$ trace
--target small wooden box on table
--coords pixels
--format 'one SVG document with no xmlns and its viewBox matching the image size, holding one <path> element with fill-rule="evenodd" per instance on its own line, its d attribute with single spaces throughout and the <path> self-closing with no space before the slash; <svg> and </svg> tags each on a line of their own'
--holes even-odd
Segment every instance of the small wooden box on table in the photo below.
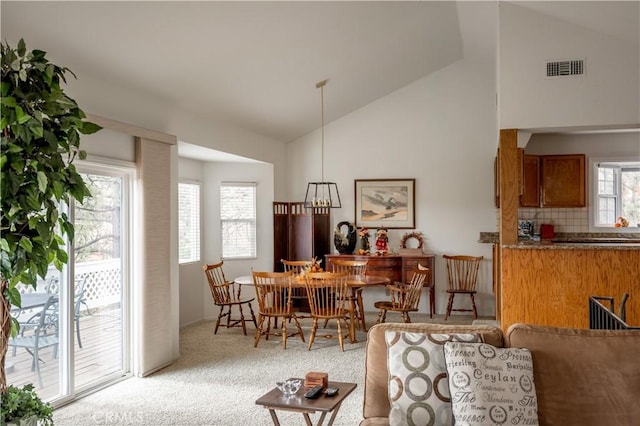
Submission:
<svg viewBox="0 0 640 426">
<path fill-rule="evenodd" d="M 328 387 L 338 388 L 338 392 L 335 396 L 329 397 L 323 393 L 318 398 L 312 399 L 305 398 L 304 395 L 309 389 L 303 387 L 294 395 L 290 397 L 285 396 L 279 389 L 275 388 L 258 398 L 255 403 L 268 409 L 275 426 L 281 425 L 275 410 L 298 412 L 302 413 L 306 424 L 310 426 L 313 424 L 308 414 L 318 412 L 322 412 L 316 425 L 322 425 L 328 413 L 332 413 L 328 425 L 332 425 L 334 422 L 342 402 L 358 386 L 354 383 L 338 382 L 328 382 Z"/>
<path fill-rule="evenodd" d="M 387 277 L 392 281 L 398 281 L 404 283 L 410 283 L 412 276 L 412 271 L 416 269 L 418 264 L 430 269 L 431 273 L 425 282 L 424 286 L 429 288 L 429 300 L 430 318 L 435 312 L 435 263 L 434 261 L 435 255 L 431 254 L 413 255 L 385 255 L 381 256 L 371 255 L 339 255 L 331 254 L 325 256 L 326 269 L 331 271 L 331 263 L 332 259 L 358 260 L 368 260 L 366 275 L 384 276 Z"/>
</svg>

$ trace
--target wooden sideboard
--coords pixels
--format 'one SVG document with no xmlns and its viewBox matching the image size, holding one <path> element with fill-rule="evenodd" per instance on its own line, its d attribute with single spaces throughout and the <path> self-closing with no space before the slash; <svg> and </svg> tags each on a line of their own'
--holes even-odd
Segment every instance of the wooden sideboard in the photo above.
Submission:
<svg viewBox="0 0 640 426">
<path fill-rule="evenodd" d="M 325 256 L 325 270 L 329 271 L 333 270 L 331 264 L 332 259 L 361 260 L 367 260 L 367 275 L 385 276 L 391 280 L 406 283 L 410 282 L 412 277 L 412 272 L 419 264 L 430 269 L 429 277 L 424 286 L 429 288 L 429 300 L 430 318 L 435 312 L 435 283 L 434 279 L 435 273 L 435 255 L 431 254 L 415 255 L 387 255 L 381 256 L 345 255 L 329 254 Z"/>
</svg>

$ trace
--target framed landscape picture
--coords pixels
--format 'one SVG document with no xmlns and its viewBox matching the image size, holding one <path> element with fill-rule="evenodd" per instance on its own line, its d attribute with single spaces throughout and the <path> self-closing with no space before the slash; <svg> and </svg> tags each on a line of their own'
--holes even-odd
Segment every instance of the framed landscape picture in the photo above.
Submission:
<svg viewBox="0 0 640 426">
<path fill-rule="evenodd" d="M 362 179 L 355 181 L 355 223 L 356 227 L 400 229 L 415 229 L 415 179 Z"/>
</svg>

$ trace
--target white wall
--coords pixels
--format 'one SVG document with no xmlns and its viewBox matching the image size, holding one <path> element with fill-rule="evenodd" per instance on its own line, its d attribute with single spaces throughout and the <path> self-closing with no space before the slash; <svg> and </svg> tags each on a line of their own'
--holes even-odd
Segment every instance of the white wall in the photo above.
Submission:
<svg viewBox="0 0 640 426">
<path fill-rule="evenodd" d="M 73 69 L 82 78 L 78 80 L 71 79 L 66 92 L 80 104 L 84 111 L 142 127 L 175 135 L 181 141 L 273 164 L 276 193 L 276 198 L 285 202 L 286 144 L 282 142 L 224 123 L 214 121 L 195 112 L 173 107 L 169 100 L 155 97 L 136 88 L 120 87 L 95 78 L 91 73 Z"/>
<path fill-rule="evenodd" d="M 416 178 L 416 229 L 424 233 L 426 250 L 436 254 L 436 302 L 438 314 L 445 310 L 446 269 L 441 255 L 461 253 L 486 256 L 480 276 L 478 306 L 480 315 L 494 315 L 494 297 L 491 291 L 491 245 L 477 243 L 480 231 L 495 231 L 495 208 L 493 204 L 493 161 L 497 145 L 496 80 L 495 58 L 473 58 L 459 61 L 327 125 L 325 129 L 325 180 L 338 182 L 343 208 L 332 210 L 332 226 L 342 221 L 354 222 L 354 179 L 383 178 Z M 288 151 L 289 176 L 288 191 L 291 200 L 303 200 L 308 180 L 319 180 L 321 176 L 321 139 L 318 131 L 289 144 Z M 386 299 L 383 289 L 368 289 L 364 291 L 365 310 L 373 310 L 373 301 Z M 390 230 L 390 247 L 397 250 L 402 235 L 411 230 Z M 420 312 L 427 312 L 427 297 L 422 298 Z M 325 97 L 331 97 L 329 86 L 325 91 Z"/>
<path fill-rule="evenodd" d="M 252 269 L 258 271 L 267 271 L 272 270 L 273 255 L 273 225 L 272 204 L 274 197 L 273 165 L 265 163 L 248 164 L 244 163 L 232 163 L 208 162 L 203 165 L 203 217 L 204 225 L 202 263 L 215 263 L 221 259 L 220 215 L 219 190 L 222 181 L 257 182 L 257 258 L 245 260 L 224 260 L 224 270 L 226 278 L 231 281 L 236 276 L 250 275 Z M 218 314 L 218 308 L 214 306 L 208 285 L 203 273 L 201 276 L 201 301 L 204 300 L 204 319 L 211 319 L 216 318 Z M 254 294 L 252 288 L 242 288 L 243 294 Z"/>
<path fill-rule="evenodd" d="M 627 133 L 608 133 L 586 134 L 534 134 L 525 148 L 525 152 L 533 155 L 574 154 L 585 154 L 587 158 L 594 157 L 605 157 L 610 156 L 629 157 L 630 160 L 637 160 L 640 155 L 640 132 L 629 132 Z"/>
<path fill-rule="evenodd" d="M 203 272 L 202 267 L 205 262 L 199 261 L 200 262 L 188 263 L 179 265 L 179 322 L 181 327 L 201 321 L 204 316 L 204 305 L 202 302 Z M 178 171 L 179 179 L 185 179 L 203 184 L 203 162 L 195 160 L 183 158 L 179 158 L 178 167 Z M 203 228 L 205 222 L 201 209 L 201 254 L 202 256 Z"/>
<path fill-rule="evenodd" d="M 551 127 L 638 124 L 640 115 L 640 50 L 637 44 L 630 43 L 534 12 L 516 4 L 502 3 L 500 5 L 500 124 L 502 128 L 544 128 Z M 545 65 L 548 60 L 585 59 L 585 76 L 547 78 Z"/>
</svg>

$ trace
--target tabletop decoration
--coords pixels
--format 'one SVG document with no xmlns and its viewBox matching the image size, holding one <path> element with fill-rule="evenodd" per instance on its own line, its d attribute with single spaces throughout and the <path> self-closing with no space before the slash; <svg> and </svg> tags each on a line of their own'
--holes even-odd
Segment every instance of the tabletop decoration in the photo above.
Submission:
<svg viewBox="0 0 640 426">
<path fill-rule="evenodd" d="M 370 255 L 370 244 L 369 240 L 370 234 L 368 228 L 364 227 L 358 231 L 358 241 L 357 248 L 355 253 L 359 255 Z"/>
<path fill-rule="evenodd" d="M 351 254 L 354 252 L 356 244 L 356 228 L 350 222 L 344 221 L 339 223 L 336 227 L 334 234 L 334 243 L 337 250 L 340 254 Z M 346 233 L 343 232 L 343 227 L 347 227 Z"/>
<path fill-rule="evenodd" d="M 323 271 L 323 267 L 322 269 L 321 264 L 322 260 L 318 260 L 315 256 L 310 263 L 303 269 L 304 273 L 324 272 Z"/>
<path fill-rule="evenodd" d="M 291 397 L 295 395 L 302 386 L 303 383 L 301 379 L 290 378 L 284 381 L 278 382 L 276 384 L 277 388 L 287 397 Z"/>
<path fill-rule="evenodd" d="M 376 255 L 385 255 L 388 251 L 388 232 L 387 228 L 378 228 L 376 232 Z"/>
<path fill-rule="evenodd" d="M 424 243 L 422 235 L 422 232 L 418 231 L 409 232 L 404 234 L 401 240 L 400 245 L 400 254 L 422 254 L 423 250 Z M 407 248 L 407 241 L 412 240 L 412 239 L 417 240 L 418 244 L 417 248 Z"/>
</svg>

